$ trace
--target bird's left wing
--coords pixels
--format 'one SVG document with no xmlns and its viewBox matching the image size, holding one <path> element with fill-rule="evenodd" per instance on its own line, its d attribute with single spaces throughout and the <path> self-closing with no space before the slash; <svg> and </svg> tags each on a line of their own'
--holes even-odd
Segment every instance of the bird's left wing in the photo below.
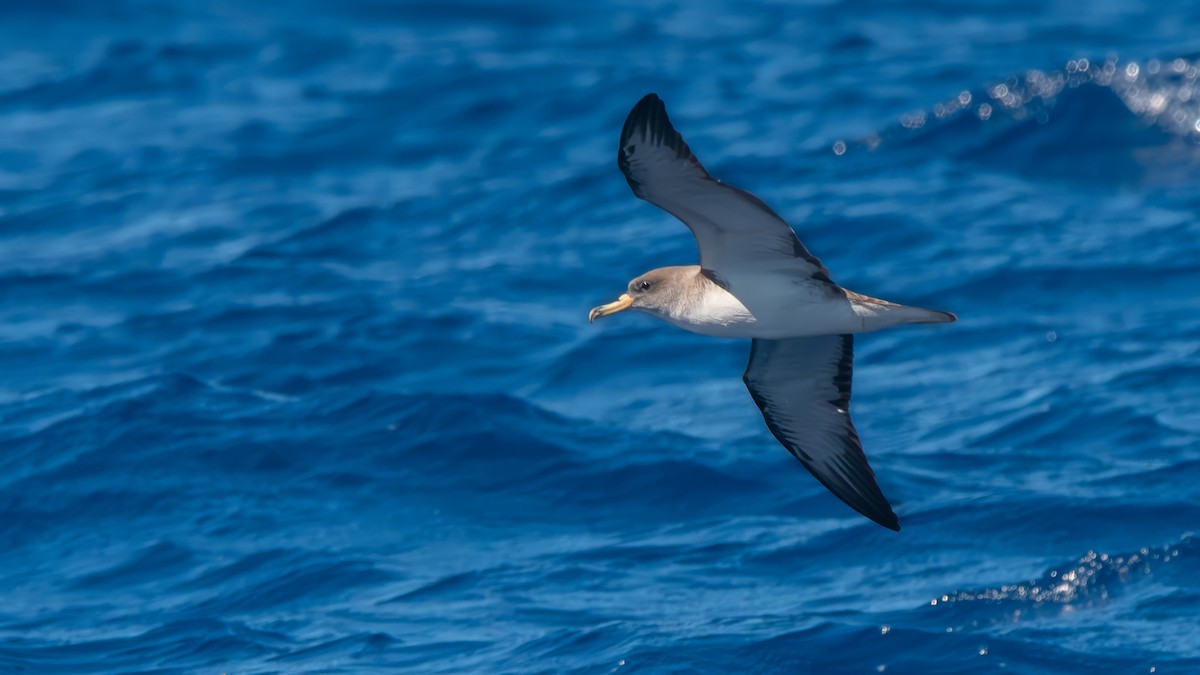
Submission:
<svg viewBox="0 0 1200 675">
<path fill-rule="evenodd" d="M 743 379 L 772 433 L 825 487 L 858 512 L 883 526 L 899 531 L 898 519 L 878 486 L 848 412 L 851 390 L 853 351 L 853 335 L 846 334 L 776 340 L 753 339 L 750 359 Z"/>
<path fill-rule="evenodd" d="M 828 270 L 803 246 L 790 226 L 771 209 L 754 195 L 711 178 L 670 122 L 664 104 L 656 94 L 648 94 L 629 113 L 619 141 L 618 164 L 635 194 L 667 211 L 685 223 L 697 239 L 702 267 L 727 280 L 749 274 L 787 272 L 801 277 L 829 281 Z"/>
</svg>

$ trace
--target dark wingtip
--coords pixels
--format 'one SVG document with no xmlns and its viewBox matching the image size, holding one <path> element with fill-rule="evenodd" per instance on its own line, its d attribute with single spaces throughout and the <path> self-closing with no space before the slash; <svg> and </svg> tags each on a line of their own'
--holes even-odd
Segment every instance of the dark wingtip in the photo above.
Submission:
<svg viewBox="0 0 1200 675">
<path fill-rule="evenodd" d="M 676 135 L 667 118 L 665 105 L 656 93 L 651 92 L 645 95 L 630 111 L 623 126 L 618 144 L 617 163 L 634 193 L 639 197 L 643 197 L 639 184 L 632 176 L 628 153 L 632 151 L 631 138 L 637 133 L 656 143 L 661 143 L 663 135 L 662 127 L 664 122 L 667 129 Z"/>
<path fill-rule="evenodd" d="M 631 111 L 630 116 L 632 117 L 635 112 L 642 111 L 647 111 L 652 108 L 657 107 L 661 107 L 665 108 L 665 105 L 656 93 L 651 92 L 641 98 Z"/>
<path fill-rule="evenodd" d="M 674 128 L 668 116 L 665 105 L 656 93 L 648 93 L 631 109 L 623 126 L 618 146 L 617 165 L 625 175 L 631 187 L 637 196 L 644 197 L 637 181 L 633 176 L 630 158 L 639 141 L 650 147 L 668 148 L 674 151 L 677 158 L 691 163 L 703 176 L 708 177 L 707 173 L 693 154 L 679 132 Z"/>
<path fill-rule="evenodd" d="M 899 520 L 886 499 L 879 491 L 875 499 L 868 496 L 864 499 L 848 499 L 839 494 L 837 496 L 841 498 L 856 511 L 881 526 L 897 532 L 901 530 Z"/>
<path fill-rule="evenodd" d="M 622 130 L 620 144 L 623 147 L 635 131 L 641 128 L 645 128 L 651 139 L 661 142 L 665 136 L 664 131 L 668 129 L 674 132 L 667 117 L 665 105 L 656 93 L 648 93 L 633 107 L 628 115 Z"/>
</svg>

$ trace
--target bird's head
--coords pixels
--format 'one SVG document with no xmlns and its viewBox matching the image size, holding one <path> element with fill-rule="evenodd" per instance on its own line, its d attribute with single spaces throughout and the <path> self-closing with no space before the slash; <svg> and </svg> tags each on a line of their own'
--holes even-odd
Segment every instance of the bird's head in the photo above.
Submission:
<svg viewBox="0 0 1200 675">
<path fill-rule="evenodd" d="M 589 314 L 589 322 L 620 312 L 631 309 L 653 314 L 667 314 L 670 306 L 686 291 L 686 274 L 682 273 L 689 268 L 675 267 L 667 267 L 652 270 L 641 275 L 629 282 L 626 292 L 614 302 L 593 308 Z"/>
</svg>

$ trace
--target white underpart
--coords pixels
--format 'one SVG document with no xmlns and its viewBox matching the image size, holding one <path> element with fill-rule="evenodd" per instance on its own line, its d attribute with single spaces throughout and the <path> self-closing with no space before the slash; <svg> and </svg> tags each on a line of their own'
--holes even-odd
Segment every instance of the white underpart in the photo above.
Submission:
<svg viewBox="0 0 1200 675">
<path fill-rule="evenodd" d="M 715 285 L 709 285 L 697 303 L 684 306 L 663 317 L 672 324 L 691 332 L 705 335 L 723 337 L 750 337 L 758 321 L 754 314 L 741 303 L 735 296 Z"/>
<path fill-rule="evenodd" d="M 777 339 L 861 332 L 865 329 L 862 319 L 842 294 L 831 295 L 825 290 L 807 284 L 797 285 L 780 278 L 770 278 L 766 283 L 749 285 L 748 292 L 736 295 L 714 284 L 705 284 L 703 295 L 663 317 L 674 325 L 694 333 L 719 337 Z"/>
<path fill-rule="evenodd" d="M 762 275 L 757 277 L 741 278 L 732 293 L 711 282 L 703 282 L 702 292 L 664 313 L 654 312 L 672 324 L 694 333 L 719 337 L 768 339 L 772 340 L 869 332 L 905 323 L 922 323 L 952 320 L 952 316 L 926 309 L 888 303 L 848 292 L 823 282 L 805 280 L 799 281 L 784 275 Z"/>
</svg>

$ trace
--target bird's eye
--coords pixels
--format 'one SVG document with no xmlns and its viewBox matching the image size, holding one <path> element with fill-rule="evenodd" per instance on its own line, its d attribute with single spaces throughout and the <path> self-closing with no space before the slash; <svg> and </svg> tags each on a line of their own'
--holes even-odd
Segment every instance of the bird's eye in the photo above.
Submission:
<svg viewBox="0 0 1200 675">
<path fill-rule="evenodd" d="M 652 285 L 652 282 L 644 280 L 638 284 L 638 288 L 643 291 L 650 289 Z"/>
</svg>

